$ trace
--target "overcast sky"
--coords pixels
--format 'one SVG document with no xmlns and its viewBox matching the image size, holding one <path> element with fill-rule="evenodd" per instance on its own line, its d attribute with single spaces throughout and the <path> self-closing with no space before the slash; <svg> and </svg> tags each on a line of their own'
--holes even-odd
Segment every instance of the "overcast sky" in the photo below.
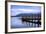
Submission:
<svg viewBox="0 0 46 34">
<path fill-rule="evenodd" d="M 12 16 L 19 15 L 17 14 L 24 13 L 36 13 L 34 14 L 39 13 L 40 13 L 41 9 L 41 7 L 39 6 L 25 6 L 15 5 L 11 5 L 11 9 L 12 13 L 11 11 Z"/>
</svg>

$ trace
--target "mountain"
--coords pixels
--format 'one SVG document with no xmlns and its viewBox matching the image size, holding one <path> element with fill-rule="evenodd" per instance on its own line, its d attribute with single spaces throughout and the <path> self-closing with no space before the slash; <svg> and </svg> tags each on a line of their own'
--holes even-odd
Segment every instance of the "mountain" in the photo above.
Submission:
<svg viewBox="0 0 46 34">
<path fill-rule="evenodd" d="M 37 15 L 41 16 L 41 13 L 34 14 L 30 13 L 22 13 L 15 16 L 16 17 L 28 16 L 33 16 L 31 15 L 35 16 L 39 16 Z"/>
</svg>

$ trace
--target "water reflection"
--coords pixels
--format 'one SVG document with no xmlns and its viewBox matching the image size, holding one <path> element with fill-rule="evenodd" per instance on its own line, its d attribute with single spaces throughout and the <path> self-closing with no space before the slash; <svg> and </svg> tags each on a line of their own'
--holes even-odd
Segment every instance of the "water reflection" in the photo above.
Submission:
<svg viewBox="0 0 46 34">
<path fill-rule="evenodd" d="M 11 28 L 31 28 L 36 27 L 34 28 L 39 27 L 41 26 L 40 22 L 41 23 L 39 19 L 39 21 L 37 20 L 32 20 L 28 18 L 29 19 L 25 18 L 27 19 L 20 17 L 11 17 Z"/>
</svg>

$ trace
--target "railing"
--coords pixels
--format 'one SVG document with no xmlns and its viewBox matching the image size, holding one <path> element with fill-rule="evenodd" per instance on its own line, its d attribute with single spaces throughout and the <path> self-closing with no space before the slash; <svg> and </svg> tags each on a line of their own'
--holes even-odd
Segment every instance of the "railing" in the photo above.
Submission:
<svg viewBox="0 0 46 34">
<path fill-rule="evenodd" d="M 28 22 L 30 27 L 30 23 L 31 23 L 38 24 L 38 28 L 40 24 L 41 26 L 41 17 L 37 16 L 39 17 L 34 16 L 36 17 L 31 16 L 33 17 L 26 17 L 28 16 L 20 18 L 22 19 L 22 23 L 26 23 L 27 24 Z M 34 24 L 32 24 L 32 25 L 33 25 Z"/>
</svg>

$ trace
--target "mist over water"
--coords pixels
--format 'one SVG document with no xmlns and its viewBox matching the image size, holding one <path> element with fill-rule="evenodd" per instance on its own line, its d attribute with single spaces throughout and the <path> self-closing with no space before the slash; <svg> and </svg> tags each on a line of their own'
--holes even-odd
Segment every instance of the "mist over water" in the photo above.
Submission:
<svg viewBox="0 0 46 34">
<path fill-rule="evenodd" d="M 38 27 L 38 24 L 32 23 L 28 23 L 30 22 L 26 23 L 27 22 L 22 23 L 21 17 L 11 17 L 11 28 L 29 28 Z M 30 24 L 30 25 L 29 26 L 29 24 Z M 33 24 L 33 25 L 32 26 L 32 24 Z"/>
</svg>

